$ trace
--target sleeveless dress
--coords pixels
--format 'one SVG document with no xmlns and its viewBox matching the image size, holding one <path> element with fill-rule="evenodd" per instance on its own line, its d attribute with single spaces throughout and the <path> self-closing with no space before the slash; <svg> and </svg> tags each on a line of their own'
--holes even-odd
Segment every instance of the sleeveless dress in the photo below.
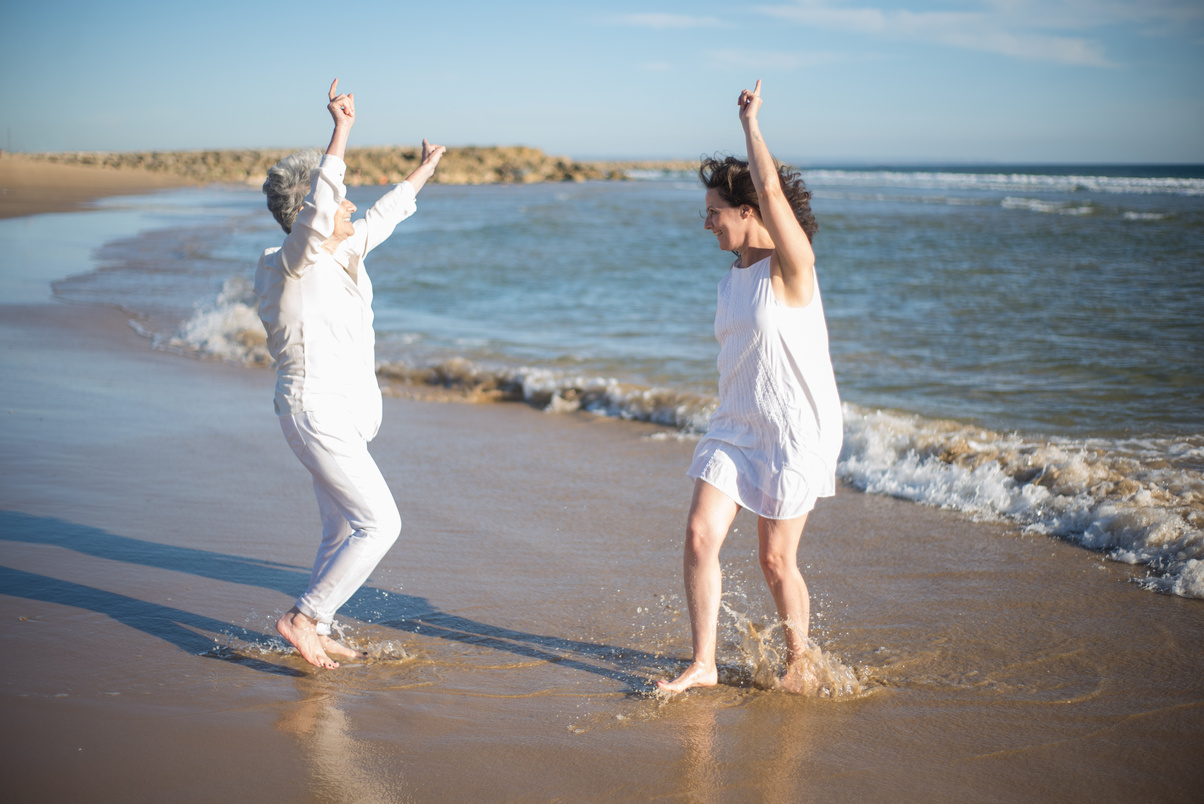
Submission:
<svg viewBox="0 0 1204 804">
<path fill-rule="evenodd" d="M 794 309 L 778 301 L 772 287 L 769 257 L 746 268 L 732 267 L 719 284 L 715 331 L 719 345 L 719 402 L 706 434 L 698 444 L 687 476 L 707 482 L 753 513 L 772 519 L 792 519 L 810 512 L 818 498 L 835 495 L 835 472 L 843 437 L 841 405 L 831 364 L 827 329 L 818 284 L 809 306 Z"/>
</svg>

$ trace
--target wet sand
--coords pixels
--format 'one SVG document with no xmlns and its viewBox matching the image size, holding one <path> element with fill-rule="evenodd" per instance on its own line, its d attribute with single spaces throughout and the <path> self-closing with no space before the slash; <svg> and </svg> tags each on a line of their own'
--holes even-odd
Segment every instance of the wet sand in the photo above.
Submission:
<svg viewBox="0 0 1204 804">
<path fill-rule="evenodd" d="M 4 348 L 0 614 L 6 649 L 4 775 L 18 801 L 198 799 L 224 794 L 287 801 L 573 798 L 619 800 L 861 795 L 872 800 L 1193 799 L 1203 778 L 1198 752 L 1204 736 L 1204 609 L 1198 601 L 1154 595 L 1125 582 L 1126 570 L 1075 548 L 898 501 L 843 490 L 814 513 L 801 554 L 816 605 L 816 637 L 866 675 L 868 693 L 851 700 L 806 699 L 751 687 L 731 635 L 723 649 L 728 684 L 666 702 L 649 695 L 650 681 L 677 668 L 689 649 L 678 576 L 678 546 L 689 484 L 680 476 L 692 445 L 647 439 L 653 428 L 583 416 L 549 416 L 519 405 L 473 406 L 386 399 L 386 425 L 374 448 L 407 519 L 402 538 L 348 611 L 349 636 L 378 658 L 333 672 L 313 671 L 270 639 L 272 622 L 304 585 L 313 544 L 315 508 L 307 479 L 285 447 L 270 410 L 272 374 L 154 353 L 111 311 L 44 305 L 0 309 Z M 732 607 L 764 624 L 772 606 L 758 579 L 752 520 L 740 520 L 725 552 Z"/>
<path fill-rule="evenodd" d="M 599 801 L 864 799 L 870 801 L 1197 800 L 1204 780 L 1204 605 L 1197 600 L 1151 594 L 1128 582 L 1130 569 L 1060 542 L 845 488 L 813 513 L 799 554 L 813 598 L 813 636 L 861 674 L 866 692 L 843 700 L 807 698 L 754 687 L 739 633 L 728 623 L 720 637 L 724 684 L 666 701 L 651 694 L 652 680 L 678 671 L 690 650 L 679 567 L 691 442 L 650 438 L 659 428 L 577 414 L 557 417 L 520 405 L 467 405 L 386 398 L 384 428 L 372 447 L 406 520 L 402 537 L 343 617 L 349 640 L 374 656 L 332 672 L 314 671 L 273 638 L 272 623 L 304 587 L 317 538 L 316 508 L 307 476 L 289 452 L 271 410 L 273 374 L 153 352 L 117 312 L 52 303 L 0 306 L 0 629 L 4 642 L 2 771 L 8 799 L 23 801 L 199 801 L 221 796 L 269 801 L 595 800 Z M 742 515 L 724 550 L 726 602 L 738 615 L 766 627 L 773 612 L 755 558 L 755 523 Z"/>
</svg>

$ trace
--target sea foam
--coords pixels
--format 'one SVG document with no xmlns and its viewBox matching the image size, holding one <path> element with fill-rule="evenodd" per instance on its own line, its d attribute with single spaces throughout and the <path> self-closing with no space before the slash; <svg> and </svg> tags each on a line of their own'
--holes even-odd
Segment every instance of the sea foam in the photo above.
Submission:
<svg viewBox="0 0 1204 804">
<path fill-rule="evenodd" d="M 1038 199 L 1008 196 L 1003 199 L 1001 206 L 1008 209 L 1022 209 L 1035 212 L 1065 215 L 1085 215 L 1092 214 L 1096 209 L 1091 203 L 1077 204 L 1052 202 Z"/>
<path fill-rule="evenodd" d="M 825 169 L 803 170 L 807 182 L 816 186 L 859 186 L 951 190 L 978 190 L 1010 192 L 1080 192 L 1087 191 L 1112 194 L 1162 194 L 1188 196 L 1204 196 L 1204 178 L 1138 177 L 1014 173 L 978 173 L 946 171 L 868 171 Z"/>
<path fill-rule="evenodd" d="M 859 489 L 971 513 L 975 517 L 1015 521 L 1028 532 L 1060 537 L 1125 563 L 1146 565 L 1152 573 L 1140 582 L 1148 588 L 1188 597 L 1204 597 L 1204 461 L 1199 460 L 1204 438 L 1121 440 L 1042 440 L 969 427 L 960 423 L 867 409 L 845 404 L 845 444 L 838 471 L 842 478 Z"/>
<path fill-rule="evenodd" d="M 257 312 L 257 302 L 251 283 L 246 278 L 240 276 L 227 279 L 214 302 L 197 306 L 193 314 L 170 336 L 153 338 L 153 345 L 162 349 L 251 366 L 263 366 L 272 364 L 266 345 L 266 334 Z"/>
</svg>

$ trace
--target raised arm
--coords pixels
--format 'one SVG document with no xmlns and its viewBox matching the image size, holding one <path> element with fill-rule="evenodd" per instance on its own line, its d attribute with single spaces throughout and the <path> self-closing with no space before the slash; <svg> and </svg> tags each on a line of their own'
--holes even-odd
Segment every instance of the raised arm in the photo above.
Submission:
<svg viewBox="0 0 1204 804">
<path fill-rule="evenodd" d="M 788 305 L 798 307 L 807 306 L 814 296 L 815 284 L 814 264 L 815 257 L 808 238 L 795 216 L 790 204 L 784 193 L 775 163 L 760 131 L 757 115 L 762 102 L 760 95 L 761 81 L 757 80 L 754 90 L 743 90 L 738 98 L 739 117 L 745 132 L 751 177 L 758 195 L 761 219 L 774 243 L 775 251 L 771 262 L 780 271 L 785 293 L 784 300 Z"/>
<path fill-rule="evenodd" d="M 313 175 L 311 188 L 280 251 L 281 266 L 287 275 L 299 276 L 322 256 L 323 244 L 334 232 L 336 215 L 346 194 L 344 182 L 345 166 L 343 159 L 348 138 L 355 116 L 353 94 L 337 94 L 337 78 L 330 87 L 327 108 L 334 121 L 334 129 L 326 154 L 337 159 L 325 161 Z"/>
<path fill-rule="evenodd" d="M 419 166 L 405 179 L 413 186 L 415 193 L 422 189 L 426 182 L 433 174 L 439 162 L 446 151 L 446 147 L 441 145 L 432 145 L 425 138 L 422 143 L 422 159 Z"/>
<path fill-rule="evenodd" d="M 334 121 L 334 130 L 326 154 L 335 156 L 344 160 L 346 147 L 351 129 L 355 121 L 354 94 L 338 94 L 337 89 L 338 79 L 335 78 L 329 90 L 329 103 L 327 107 Z"/>
<path fill-rule="evenodd" d="M 363 237 L 355 245 L 363 257 L 391 235 L 396 225 L 414 213 L 417 209 L 415 197 L 432 175 L 446 149 L 423 140 L 423 155 L 420 164 L 407 178 L 379 199 L 367 212 L 362 220 L 356 222 L 356 229 Z"/>
</svg>

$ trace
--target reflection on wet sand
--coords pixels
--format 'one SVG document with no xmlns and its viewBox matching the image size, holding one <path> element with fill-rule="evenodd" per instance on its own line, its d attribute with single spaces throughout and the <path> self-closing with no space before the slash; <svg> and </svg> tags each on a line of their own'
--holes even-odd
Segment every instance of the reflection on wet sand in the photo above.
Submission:
<svg viewBox="0 0 1204 804">
<path fill-rule="evenodd" d="M 779 801 L 799 800 L 807 789 L 808 758 L 816 741 L 817 705 L 825 706 L 798 696 L 745 691 L 727 694 L 684 696 L 665 706 L 660 713 L 661 725 L 674 730 L 680 742 L 681 751 L 671 770 L 672 783 L 683 801 L 707 803 L 731 800 L 732 790 L 740 790 L 742 800 Z"/>
<path fill-rule="evenodd" d="M 679 716 L 682 742 L 684 748 L 678 768 L 679 786 L 684 800 L 709 804 L 721 801 L 721 776 L 719 772 L 715 712 L 709 704 L 696 699 L 685 706 Z"/>
<path fill-rule="evenodd" d="M 372 746 L 355 738 L 355 727 L 346 713 L 338 704 L 338 693 L 320 682 L 308 680 L 299 683 L 299 690 L 304 697 L 299 703 L 286 707 L 276 722 L 276 728 L 296 738 L 307 760 L 312 800 L 361 804 L 388 804 L 411 801 L 398 757 L 379 757 Z"/>
</svg>

